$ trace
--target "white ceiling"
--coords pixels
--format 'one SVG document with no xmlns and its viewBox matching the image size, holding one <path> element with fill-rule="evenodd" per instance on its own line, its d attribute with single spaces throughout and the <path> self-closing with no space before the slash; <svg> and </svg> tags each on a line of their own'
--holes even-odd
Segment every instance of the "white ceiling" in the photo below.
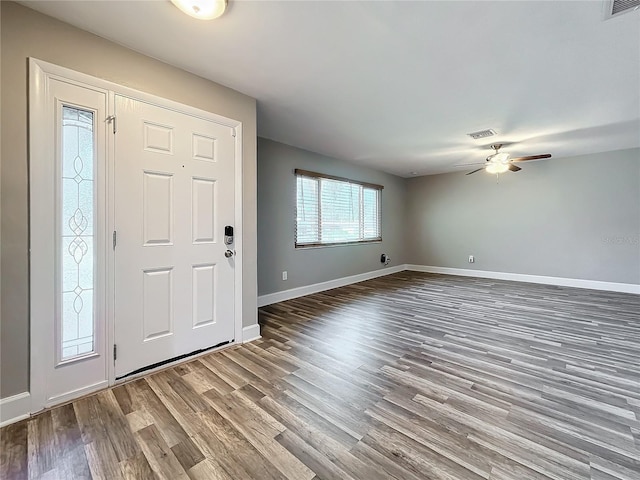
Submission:
<svg viewBox="0 0 640 480">
<path fill-rule="evenodd" d="M 497 141 L 514 144 L 503 149 L 514 156 L 549 153 L 557 158 L 640 146 L 640 11 L 604 21 L 603 1 L 413 1 L 230 1 L 230 8 L 221 19 L 205 22 L 184 15 L 168 1 L 23 1 L 25 5 L 143 53 L 248 94 L 258 100 L 258 131 L 260 136 L 403 176 L 459 170 L 456 164 L 482 161 L 490 153 L 488 145 Z M 475 141 L 464 134 L 487 128 L 496 129 L 500 136 Z"/>
</svg>

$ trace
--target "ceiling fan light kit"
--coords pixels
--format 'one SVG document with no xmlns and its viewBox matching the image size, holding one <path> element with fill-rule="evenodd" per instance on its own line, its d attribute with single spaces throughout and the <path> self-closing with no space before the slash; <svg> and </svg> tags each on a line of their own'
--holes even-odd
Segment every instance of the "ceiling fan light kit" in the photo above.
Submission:
<svg viewBox="0 0 640 480">
<path fill-rule="evenodd" d="M 203 20 L 211 20 L 219 17 L 224 13 L 227 6 L 227 0 L 170 0 L 179 10 L 192 17 Z"/>
<path fill-rule="evenodd" d="M 487 162 L 488 161 L 492 163 L 499 163 L 504 164 L 508 163 L 510 154 L 506 153 L 497 153 L 493 155 L 492 155 L 487 158 Z"/>
<path fill-rule="evenodd" d="M 490 146 L 495 152 L 495 153 L 487 157 L 485 163 L 479 163 L 476 165 L 484 165 L 482 167 L 467 173 L 466 176 L 477 172 L 483 170 L 490 174 L 498 174 L 508 172 L 506 171 L 517 172 L 522 169 L 513 163 L 523 161 L 550 158 L 552 154 L 546 154 L 511 158 L 508 153 L 499 151 L 503 144 L 494 144 Z"/>
<path fill-rule="evenodd" d="M 508 166 L 507 164 L 499 163 L 491 163 L 485 167 L 486 172 L 492 174 L 497 174 L 504 173 L 509 170 Z"/>
</svg>

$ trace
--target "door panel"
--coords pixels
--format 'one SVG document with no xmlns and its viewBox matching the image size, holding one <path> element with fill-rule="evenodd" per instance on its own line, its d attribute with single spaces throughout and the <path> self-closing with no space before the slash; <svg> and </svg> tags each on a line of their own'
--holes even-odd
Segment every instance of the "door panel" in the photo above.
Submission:
<svg viewBox="0 0 640 480">
<path fill-rule="evenodd" d="M 215 227 L 214 216 L 215 218 L 215 181 L 210 179 L 192 178 L 192 204 L 193 220 L 192 227 L 193 236 L 192 240 L 194 244 L 201 243 L 212 243 L 215 237 L 214 233 Z"/>
<path fill-rule="evenodd" d="M 156 245 L 171 245 L 173 241 L 173 175 L 164 173 L 149 172 L 145 171 L 143 174 L 143 203 L 142 210 L 144 230 L 143 231 L 143 241 L 145 246 Z"/>
<path fill-rule="evenodd" d="M 117 245 L 115 254 L 115 339 L 117 347 L 116 378 L 142 368 L 234 339 L 234 258 L 224 257 L 228 247 L 223 241 L 224 225 L 233 225 L 234 217 L 235 139 L 232 128 L 207 120 L 122 96 L 115 95 L 115 112 L 118 126 L 115 143 L 115 225 L 117 232 Z"/>
<path fill-rule="evenodd" d="M 162 336 L 173 334 L 173 310 L 172 305 L 173 291 L 172 278 L 173 268 L 164 269 L 148 270 L 143 271 L 142 319 L 143 341 L 147 341 Z"/>
<path fill-rule="evenodd" d="M 193 288 L 192 292 L 193 298 L 193 327 L 200 327 L 215 323 L 215 307 L 216 301 L 215 296 L 216 280 L 215 282 L 216 272 L 216 264 L 193 266 L 192 271 Z"/>
</svg>

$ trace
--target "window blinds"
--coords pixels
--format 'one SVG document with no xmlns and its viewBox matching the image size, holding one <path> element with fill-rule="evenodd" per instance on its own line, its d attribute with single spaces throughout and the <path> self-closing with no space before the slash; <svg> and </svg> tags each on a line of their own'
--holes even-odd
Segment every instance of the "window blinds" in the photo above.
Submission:
<svg viewBox="0 0 640 480">
<path fill-rule="evenodd" d="M 297 191 L 295 246 L 299 247 L 377 241 L 381 241 L 380 216 L 380 197 L 382 186 L 296 169 L 296 193 Z"/>
</svg>

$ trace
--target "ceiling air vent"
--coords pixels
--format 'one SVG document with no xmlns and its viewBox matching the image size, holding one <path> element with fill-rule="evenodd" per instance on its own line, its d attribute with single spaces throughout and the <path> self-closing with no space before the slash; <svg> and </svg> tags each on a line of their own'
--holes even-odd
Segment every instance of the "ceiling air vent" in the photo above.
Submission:
<svg viewBox="0 0 640 480">
<path fill-rule="evenodd" d="M 611 18 L 622 14 L 637 10 L 640 6 L 640 0 L 605 0 L 605 19 Z"/>
<path fill-rule="evenodd" d="M 496 135 L 496 132 L 492 129 L 488 129 L 484 130 L 471 133 L 466 134 L 474 139 L 480 139 Z"/>
</svg>

